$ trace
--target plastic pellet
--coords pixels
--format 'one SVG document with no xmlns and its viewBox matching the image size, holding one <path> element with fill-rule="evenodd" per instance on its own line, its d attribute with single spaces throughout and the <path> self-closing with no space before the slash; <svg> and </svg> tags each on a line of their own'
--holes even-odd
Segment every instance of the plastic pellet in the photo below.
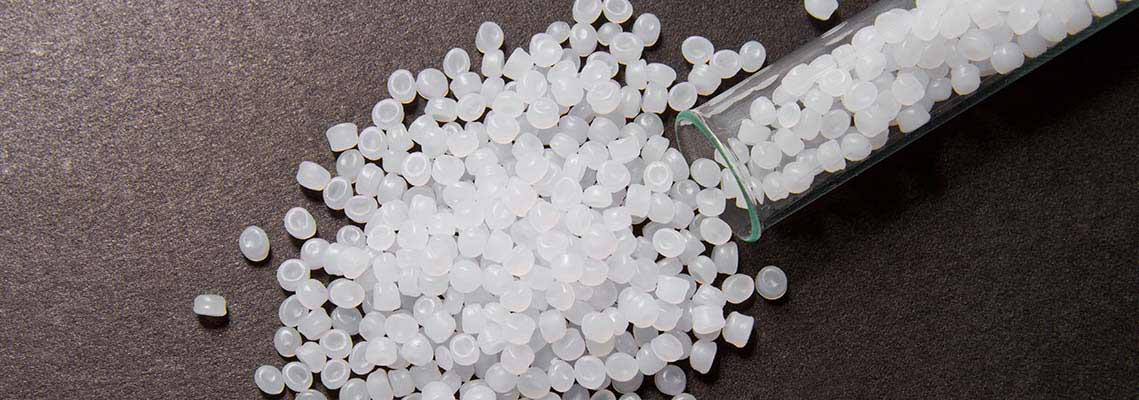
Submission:
<svg viewBox="0 0 1139 400">
<path fill-rule="evenodd" d="M 253 262 L 258 262 L 267 258 L 270 246 L 267 235 L 260 227 L 254 226 L 249 226 L 243 230 L 239 238 L 239 247 L 244 257 Z"/>
<path fill-rule="evenodd" d="M 755 285 L 757 293 L 764 298 L 770 300 L 775 300 L 780 298 L 785 294 L 787 287 L 787 277 L 781 269 L 775 266 L 766 266 L 759 271 L 755 280 Z"/>
<path fill-rule="evenodd" d="M 260 390 L 266 394 L 275 395 L 283 392 L 285 385 L 284 376 L 280 370 L 272 366 L 266 365 L 262 365 L 255 370 L 254 377 L 255 383 Z"/>
<path fill-rule="evenodd" d="M 214 317 L 221 317 L 225 316 L 227 312 L 226 305 L 226 301 L 224 297 L 218 295 L 206 294 L 195 297 L 193 305 L 193 310 L 195 314 L 203 316 Z"/>
<path fill-rule="evenodd" d="M 806 0 L 804 2 L 806 11 L 814 18 L 821 20 L 828 20 L 839 6 L 837 0 Z"/>
<path fill-rule="evenodd" d="M 682 55 L 688 63 L 695 65 L 703 64 L 709 61 L 712 57 L 714 53 L 714 46 L 708 39 L 701 36 L 692 36 L 687 38 L 682 42 L 681 47 Z"/>
</svg>

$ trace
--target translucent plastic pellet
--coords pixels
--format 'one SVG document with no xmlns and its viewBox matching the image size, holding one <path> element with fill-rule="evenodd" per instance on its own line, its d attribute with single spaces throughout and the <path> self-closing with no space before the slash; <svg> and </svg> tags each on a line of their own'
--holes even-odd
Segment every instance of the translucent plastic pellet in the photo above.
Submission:
<svg viewBox="0 0 1139 400">
<path fill-rule="evenodd" d="M 963 56 L 970 61 L 977 62 L 989 59 L 991 57 L 994 46 L 995 45 L 990 38 L 984 31 L 974 29 L 968 31 L 960 37 L 957 43 L 956 50 Z"/>
<path fill-rule="evenodd" d="M 327 129 L 325 134 L 331 150 L 335 152 L 343 151 L 355 147 L 358 141 L 358 133 L 357 126 L 352 123 L 339 123 Z"/>
<path fill-rule="evenodd" d="M 907 73 L 900 73 L 896 78 L 891 85 L 891 91 L 895 99 L 901 104 L 907 106 L 915 104 L 925 96 L 925 87 L 914 75 Z"/>
<path fill-rule="evenodd" d="M 837 0 L 805 0 L 804 5 L 808 14 L 814 18 L 821 20 L 828 20 L 833 15 L 834 11 L 838 8 L 838 4 Z"/>
<path fill-rule="evenodd" d="M 1020 46 L 1013 42 L 1007 42 L 999 45 L 994 48 L 991 59 L 992 66 L 994 70 L 1001 74 L 1007 74 L 1023 65 L 1025 58 L 1024 54 Z"/>
<path fill-rule="evenodd" d="M 407 104 L 414 100 L 416 96 L 416 85 L 415 78 L 410 71 L 404 69 L 400 69 L 393 72 L 388 78 L 387 83 L 388 94 L 395 100 L 401 103 Z M 372 113 L 375 115 L 375 108 Z"/>
<path fill-rule="evenodd" d="M 569 41 L 571 51 L 579 56 L 584 57 L 590 55 L 596 48 L 598 44 L 597 32 L 595 28 L 587 23 L 578 23 L 571 27 Z"/>
<path fill-rule="evenodd" d="M 299 166 L 296 176 L 297 183 L 307 189 L 319 191 L 324 189 L 331 179 L 331 175 L 328 170 L 318 164 L 307 161 L 302 161 Z"/>
<path fill-rule="evenodd" d="M 310 276 L 310 270 L 300 259 L 289 259 L 284 262 L 278 267 L 276 275 L 278 282 L 282 289 L 289 291 L 295 291 L 298 286 L 303 282 L 308 280 Z"/>
<path fill-rule="evenodd" d="M 559 43 L 565 43 L 569 36 L 571 27 L 570 24 L 564 21 L 555 21 L 548 26 L 545 33 L 547 34 Z"/>
<path fill-rule="evenodd" d="M 491 78 L 497 78 L 502 76 L 505 62 L 505 53 L 501 50 L 496 49 L 485 53 L 482 57 L 482 61 L 480 67 L 480 73 L 488 78 L 482 88 L 482 93 L 484 97 L 488 97 L 486 91 L 490 88 L 497 86 L 492 83 Z"/>
<path fill-rule="evenodd" d="M 339 307 L 353 308 L 359 305 L 363 302 L 365 295 L 365 290 L 361 285 L 351 280 L 338 280 L 330 284 L 329 295 L 329 300 Z"/>
<path fill-rule="evenodd" d="M 741 70 L 741 57 L 736 51 L 728 49 L 725 49 L 714 52 L 709 64 L 719 71 L 721 79 L 728 79 L 733 77 Z"/>
<path fill-rule="evenodd" d="M 739 348 L 746 346 L 754 326 L 754 318 L 734 311 L 728 315 L 722 334 L 725 341 Z"/>
<path fill-rule="evenodd" d="M 1034 27 L 1040 18 L 1038 10 L 1040 5 L 1036 3 L 1035 7 L 1030 3 L 1017 3 L 1010 8 L 1005 20 L 1008 27 L 1012 29 L 1014 33 L 1022 34 L 1028 31 Z"/>
<path fill-rule="evenodd" d="M 804 149 L 805 145 L 800 137 L 794 132 L 792 130 L 781 128 L 774 133 L 772 140 L 781 152 L 792 157 L 796 155 Z M 774 158 L 774 156 L 769 157 Z"/>
<path fill-rule="evenodd" d="M 249 226 L 244 229 L 239 237 L 239 247 L 244 257 L 253 262 L 258 262 L 267 258 L 270 248 L 270 244 L 266 233 L 260 227 L 254 226 Z"/>
<path fill-rule="evenodd" d="M 529 398 L 538 399 L 550 393 L 551 386 L 549 377 L 546 372 L 538 368 L 529 368 L 518 377 L 517 388 L 520 394 Z"/>
<path fill-rule="evenodd" d="M 225 316 L 227 312 L 226 305 L 226 301 L 224 297 L 218 295 L 208 294 L 204 294 L 195 297 L 193 304 L 193 309 L 194 313 L 201 316 L 216 317 L 221 317 Z"/>
<path fill-rule="evenodd" d="M 359 223 L 365 222 L 378 207 L 378 206 L 375 200 L 372 196 L 358 195 L 350 198 L 345 204 L 344 209 L 346 216 L 353 221 Z"/>
<path fill-rule="evenodd" d="M 415 366 L 422 366 L 430 362 L 434 354 L 429 341 L 423 334 L 415 334 L 411 339 L 401 345 L 399 352 L 400 357 Z"/>
<path fill-rule="evenodd" d="M 913 107 L 909 107 L 901 111 L 896 119 L 901 132 L 906 133 L 912 132 L 924 125 L 931 119 L 929 112 L 923 107 L 918 105 Z"/>
<path fill-rule="evenodd" d="M 642 40 L 645 46 L 653 46 L 659 38 L 661 31 L 661 22 L 658 17 L 650 13 L 643 13 L 638 16 L 633 25 L 632 32 Z"/>
<path fill-rule="evenodd" d="M 708 39 L 701 36 L 691 36 L 684 40 L 681 45 L 681 49 L 682 55 L 689 64 L 697 65 L 707 63 L 711 58 L 714 53 L 714 46 Z"/>
<path fill-rule="evenodd" d="M 272 395 L 280 394 L 284 390 L 285 382 L 282 372 L 275 367 L 267 365 L 262 365 L 255 370 L 254 377 L 255 385 L 263 392 Z"/>
<path fill-rule="evenodd" d="M 749 115 L 752 121 L 760 125 L 769 125 L 775 122 L 778 116 L 777 110 L 773 102 L 766 97 L 757 97 L 751 104 L 749 110 Z"/>
<path fill-rule="evenodd" d="M 633 11 L 633 7 L 629 0 L 605 0 L 602 9 L 604 17 L 609 21 L 620 24 L 628 20 L 632 15 Z"/>
<path fill-rule="evenodd" d="M 604 362 L 592 355 L 586 355 L 576 360 L 574 364 L 574 375 L 578 383 L 588 389 L 595 390 L 601 388 L 605 381 L 607 374 Z"/>
<path fill-rule="evenodd" d="M 311 340 L 316 340 L 331 328 L 331 320 L 326 311 L 319 308 L 307 312 L 299 321 L 297 325 L 297 330 L 305 337 Z"/>
<path fill-rule="evenodd" d="M 715 217 L 710 217 L 703 220 L 699 227 L 701 237 L 706 241 L 714 245 L 720 245 L 726 243 L 730 240 L 732 232 L 730 227 L 727 223 L 720 219 Z"/>
<path fill-rule="evenodd" d="M 787 277 L 781 269 L 773 265 L 762 268 L 758 273 L 755 280 L 756 291 L 764 298 L 770 300 L 775 300 L 781 298 L 787 290 Z"/>
<path fill-rule="evenodd" d="M 615 381 L 627 381 L 634 378 L 635 375 L 639 373 L 639 368 L 636 359 L 629 354 L 617 352 L 610 355 L 605 361 L 605 365 L 608 376 Z"/>
<path fill-rule="evenodd" d="M 507 78 L 514 80 L 519 80 L 528 71 L 534 67 L 534 61 L 530 54 L 520 48 L 516 48 L 510 55 L 503 66 L 503 75 Z"/>
<path fill-rule="evenodd" d="M 601 0 L 575 0 L 572 7 L 572 17 L 577 23 L 589 24 L 593 23 L 603 13 L 603 5 Z"/>
<path fill-rule="evenodd" d="M 613 56 L 622 64 L 627 64 L 640 59 L 643 50 L 645 45 L 642 39 L 638 36 L 629 32 L 621 32 L 614 36 L 610 43 L 609 49 Z M 628 1 L 626 0 L 609 0 L 612 1 Z"/>
<path fill-rule="evenodd" d="M 427 99 L 439 98 L 445 96 L 449 90 L 447 77 L 443 72 L 433 68 L 428 68 L 419 72 L 416 79 L 416 89 L 419 95 Z"/>
<path fill-rule="evenodd" d="M 688 81 L 694 85 L 697 89 L 698 94 L 706 96 L 710 95 L 715 92 L 718 88 L 722 80 L 721 73 L 716 67 L 705 64 L 699 64 L 693 66 L 687 77 Z"/>
<path fill-rule="evenodd" d="M 748 41 L 742 45 L 739 51 L 739 60 L 741 69 L 745 72 L 750 73 L 756 72 L 762 67 L 766 60 L 766 49 L 759 41 Z"/>
<path fill-rule="evenodd" d="M 611 45 L 613 39 L 617 34 L 622 32 L 622 27 L 618 24 L 611 22 L 606 22 L 600 26 L 597 30 L 598 43 L 604 46 L 608 46 Z M 594 55 L 590 55 L 595 57 Z"/>
<path fill-rule="evenodd" d="M 1118 6 L 1115 0 L 1088 0 L 1087 3 L 1091 9 L 1093 15 L 1097 17 L 1104 17 L 1114 12 Z"/>
<path fill-rule="evenodd" d="M 401 168 L 401 173 L 408 183 L 418 187 L 424 185 L 431 179 L 431 165 L 426 155 L 420 152 L 410 153 L 403 161 Z"/>
<path fill-rule="evenodd" d="M 854 161 L 860 161 L 868 157 L 872 149 L 869 140 L 866 136 L 856 133 L 849 133 L 841 139 L 840 144 L 843 155 L 847 160 Z"/>
<path fill-rule="evenodd" d="M 586 101 L 596 112 L 606 114 L 615 111 L 620 104 L 621 98 L 619 85 L 613 81 L 604 81 L 593 85 L 586 91 Z"/>
<path fill-rule="evenodd" d="M 297 288 L 297 298 L 303 306 L 311 310 L 321 306 L 327 299 L 328 293 L 326 287 L 319 281 L 312 278 L 301 283 Z"/>
<path fill-rule="evenodd" d="M 490 388 L 499 393 L 505 393 L 510 391 L 516 387 L 518 376 L 515 375 L 505 370 L 500 363 L 494 363 L 486 372 L 484 378 Z"/>
<path fill-rule="evenodd" d="M 547 98 L 540 98 L 530 104 L 526 112 L 527 121 L 536 128 L 541 129 L 545 129 L 554 127 L 558 123 L 559 115 L 558 105 L 554 101 Z"/>
<path fill-rule="evenodd" d="M 295 392 L 300 392 L 306 390 L 311 386 L 313 378 L 311 370 L 301 362 L 294 361 L 288 363 L 283 366 L 281 371 L 285 385 L 291 390 Z"/>
<path fill-rule="evenodd" d="M 674 396 L 682 393 L 686 386 L 686 377 L 684 372 L 678 367 L 674 365 L 668 365 L 654 375 L 654 383 L 656 388 L 665 395 Z"/>
<path fill-rule="evenodd" d="M 415 389 L 415 385 L 410 373 L 405 369 L 398 369 L 388 372 L 388 378 L 393 394 L 397 397 L 404 397 L 410 395 Z"/>
<path fill-rule="evenodd" d="M 950 81 L 953 89 L 958 95 L 964 95 L 972 93 L 980 87 L 980 71 L 977 66 L 970 64 L 966 64 L 952 68 Z"/>
<path fill-rule="evenodd" d="M 725 326 L 725 321 L 722 308 L 712 305 L 702 305 L 693 307 L 691 311 L 692 315 L 693 332 L 699 334 L 710 334 L 718 331 Z"/>
<path fill-rule="evenodd" d="M 741 274 L 735 274 L 726 278 L 721 284 L 721 288 L 728 302 L 734 304 L 739 304 L 749 299 L 755 290 L 755 281 L 749 276 Z"/>
<path fill-rule="evenodd" d="M 404 116 L 404 112 L 403 105 L 395 99 L 385 99 L 376 103 L 372 110 L 372 116 L 373 122 L 378 127 L 385 129 L 389 129 L 393 128 L 397 125 L 402 124 Z"/>
<path fill-rule="evenodd" d="M 558 41 L 551 36 L 545 33 L 540 33 L 533 36 L 529 47 L 533 62 L 536 66 L 547 68 L 553 65 L 562 58 L 563 50 Z"/>
<path fill-rule="evenodd" d="M 508 344 L 499 354 L 500 359 L 500 363 L 505 370 L 511 374 L 520 375 L 528 370 L 531 364 L 534 360 L 534 352 L 529 346 L 525 345 Z"/>
<path fill-rule="evenodd" d="M 697 89 L 692 83 L 686 82 L 682 82 L 672 87 L 669 91 L 668 98 L 668 104 L 673 110 L 680 111 L 685 111 L 691 108 L 695 103 L 697 99 Z"/>
<path fill-rule="evenodd" d="M 666 362 L 673 362 L 682 359 L 684 356 L 683 344 L 676 338 L 678 337 L 671 334 L 662 334 L 651 340 L 651 350 L 656 357 Z"/>
<path fill-rule="evenodd" d="M 327 207 L 336 210 L 342 210 L 352 196 L 353 189 L 348 179 L 339 176 L 331 179 L 323 191 L 322 196 Z"/>
<path fill-rule="evenodd" d="M 842 97 L 842 104 L 849 111 L 854 112 L 862 110 L 873 104 L 878 97 L 878 89 L 874 84 L 867 82 L 858 82 L 850 87 L 849 91 Z"/>
<path fill-rule="evenodd" d="M 338 389 L 346 383 L 351 372 L 347 362 L 341 359 L 334 359 L 327 362 L 320 372 L 321 385 L 329 389 Z"/>
<path fill-rule="evenodd" d="M 694 371 L 702 374 L 706 374 L 710 371 L 714 361 L 717 348 L 714 342 L 706 340 L 699 340 L 693 344 L 689 358 L 690 365 Z"/>
<path fill-rule="evenodd" d="M 778 107 L 777 114 L 777 121 L 779 125 L 785 128 L 790 128 L 795 126 L 801 120 L 802 111 L 798 104 L 793 102 L 789 102 Z"/>
<path fill-rule="evenodd" d="M 477 30 L 475 39 L 476 47 L 481 53 L 485 53 L 498 49 L 502 46 L 504 39 L 504 33 L 500 26 L 494 22 L 487 21 L 481 24 Z"/>
<path fill-rule="evenodd" d="M 273 341 L 274 347 L 282 357 L 291 357 L 295 355 L 296 351 L 301 345 L 303 340 L 300 334 L 296 329 L 289 327 L 281 327 L 275 332 Z"/>
</svg>

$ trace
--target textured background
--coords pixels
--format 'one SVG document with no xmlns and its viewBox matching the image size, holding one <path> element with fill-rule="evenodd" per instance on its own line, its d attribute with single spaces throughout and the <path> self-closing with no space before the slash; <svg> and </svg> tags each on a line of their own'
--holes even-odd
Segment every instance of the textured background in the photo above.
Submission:
<svg viewBox="0 0 1139 400">
<path fill-rule="evenodd" d="M 5 2 L 0 5 L 0 286 L 0 388 L 7 398 L 133 398 L 227 399 L 260 398 L 250 378 L 256 365 L 282 363 L 269 344 L 283 292 L 275 287 L 274 265 L 298 254 L 279 222 L 286 209 L 300 204 L 315 212 L 324 238 L 345 221 L 302 193 L 292 180 L 296 164 L 305 159 L 333 165 L 322 132 L 336 121 L 367 123 L 371 105 L 385 95 L 385 79 L 393 69 L 438 66 L 446 49 L 458 44 L 473 51 L 473 35 L 479 21 L 497 20 L 513 46 L 556 19 L 570 19 L 568 2 L 367 2 L 319 5 L 290 2 L 92 2 Z M 1139 168 L 1139 56 L 1133 49 L 1139 14 L 1122 20 L 774 228 L 760 244 L 744 247 L 743 272 L 774 263 L 788 270 L 792 287 L 784 303 L 751 302 L 744 308 L 759 320 L 751 346 L 739 352 L 722 347 L 713 374 L 689 379 L 689 390 L 702 398 L 1135 398 L 1139 382 L 1139 278 Z M 664 22 L 664 37 L 647 58 L 682 66 L 678 43 L 689 35 L 704 34 L 719 46 L 737 47 L 749 38 L 762 40 L 775 60 L 828 26 L 807 19 L 799 1 L 637 2 L 638 11 L 652 11 Z M 233 318 L 222 328 L 205 329 L 191 313 L 191 298 L 206 291 L 227 296 Z M 272 259 L 256 266 L 243 261 L 234 241 L 248 224 L 264 226 L 272 238 Z M 852 16 L 870 1 L 844 1 L 839 13 Z"/>
</svg>

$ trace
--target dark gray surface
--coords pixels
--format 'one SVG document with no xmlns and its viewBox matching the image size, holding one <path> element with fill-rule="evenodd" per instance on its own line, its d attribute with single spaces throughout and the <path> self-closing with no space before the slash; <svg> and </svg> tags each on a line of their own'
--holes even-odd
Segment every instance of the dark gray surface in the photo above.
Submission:
<svg viewBox="0 0 1139 400">
<path fill-rule="evenodd" d="M 7 3 L 0 6 L 0 233 L 0 368 L 0 390 L 9 398 L 260 398 L 250 379 L 257 364 L 281 364 L 270 343 L 282 294 L 274 280 L 275 265 L 298 254 L 279 223 L 286 209 L 300 204 L 314 211 L 324 238 L 344 221 L 301 193 L 292 178 L 301 159 L 333 165 L 322 134 L 331 123 L 347 120 L 364 124 L 392 69 L 438 66 L 446 49 L 458 44 L 472 51 L 477 23 L 491 18 L 504 26 L 510 46 L 556 19 L 569 19 L 569 4 L 441 1 L 327 4 L 143 2 Z M 745 310 L 759 321 L 753 344 L 743 351 L 721 350 L 711 377 L 689 378 L 689 390 L 703 398 L 1133 398 L 1139 385 L 1137 248 L 1138 244 L 1139 56 L 1133 51 L 1139 16 L 1131 15 L 769 231 L 763 243 L 744 247 L 743 270 L 752 274 L 765 264 L 783 265 L 792 283 L 787 302 L 749 302 Z M 648 58 L 680 66 L 679 42 L 699 33 L 728 48 L 759 38 L 775 59 L 822 31 L 802 13 L 800 1 L 658 2 L 635 4 L 660 16 L 666 33 Z M 193 296 L 212 291 L 228 297 L 232 319 L 223 329 L 206 329 L 190 314 Z M 269 264 L 251 265 L 242 260 L 235 243 L 241 228 L 257 223 L 270 233 L 273 249 Z M 839 13 L 852 15 L 869 1 L 844 1 Z"/>
</svg>

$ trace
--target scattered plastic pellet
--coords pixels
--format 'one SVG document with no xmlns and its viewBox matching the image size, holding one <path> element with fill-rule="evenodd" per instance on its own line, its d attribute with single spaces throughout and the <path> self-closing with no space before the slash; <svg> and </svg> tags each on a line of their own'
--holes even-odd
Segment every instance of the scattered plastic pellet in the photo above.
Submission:
<svg viewBox="0 0 1139 400">
<path fill-rule="evenodd" d="M 196 296 L 193 303 L 193 310 L 195 314 L 203 316 L 214 317 L 224 317 L 227 313 L 226 302 L 225 298 L 219 295 L 207 294 Z"/>
<path fill-rule="evenodd" d="M 759 271 L 755 279 L 755 287 L 758 294 L 768 300 L 775 300 L 780 298 L 785 294 L 787 287 L 787 278 L 783 271 L 777 266 L 766 266 Z"/>
<path fill-rule="evenodd" d="M 756 328 L 754 318 L 724 307 L 747 302 L 753 292 L 768 300 L 780 299 L 787 291 L 787 277 L 778 267 L 741 266 L 726 206 L 748 204 L 723 154 L 690 160 L 670 145 L 660 113 L 689 110 L 741 71 L 752 74 L 766 64 L 766 49 L 757 40 L 719 51 L 706 37 L 690 36 L 678 48 L 691 67 L 681 77 L 673 67 L 645 60 L 645 50 L 659 41 L 663 24 L 654 14 L 636 14 L 629 0 L 575 0 L 570 22 L 554 21 L 542 32 L 510 42 L 518 48 L 503 48 L 503 29 L 486 21 L 473 34 L 482 61 L 476 71 L 467 48 L 452 48 L 443 55 L 439 69 L 395 70 L 387 79 L 387 96 L 371 107 L 371 125 L 332 124 L 323 136 L 337 157 L 332 169 L 305 160 L 298 165 L 295 181 L 350 220 L 329 239 L 318 238 L 315 218 L 306 208 L 291 208 L 282 218 L 286 233 L 303 242 L 299 258 L 282 261 L 276 270 L 277 284 L 289 295 L 278 307 L 279 328 L 272 337 L 274 350 L 290 361 L 282 367 L 260 366 L 254 373 L 255 386 L 270 395 L 289 389 L 299 399 L 324 399 L 313 381 L 347 399 L 482 399 L 513 398 L 640 399 L 634 392 L 650 384 L 674 399 L 689 399 L 682 361 L 702 375 L 714 368 L 718 340 L 745 348 Z M 769 202 L 783 201 L 808 191 L 823 171 L 833 173 L 871 157 L 897 130 L 904 134 L 928 124 L 934 103 L 978 91 L 985 76 L 1010 73 L 1118 6 L 1110 0 L 1004 7 L 994 2 L 921 1 L 914 10 L 886 10 L 831 51 L 790 69 L 775 82 L 772 94 L 748 99 L 748 113 L 723 146 L 751 174 L 751 188 Z M 269 257 L 268 235 L 253 225 L 238 238 L 242 256 L 256 263 Z M 225 300 L 216 294 L 196 297 L 193 310 L 200 315 L 225 316 Z M 835 0 L 804 0 L 811 17 L 828 20 L 839 6 Z M 425 100 L 422 115 L 405 115 L 404 104 Z"/>
<path fill-rule="evenodd" d="M 258 262 L 264 260 L 268 255 L 270 246 L 267 234 L 260 227 L 254 226 L 249 226 L 244 229 L 241 234 L 238 241 L 239 247 L 244 257 L 251 261 Z"/>
<path fill-rule="evenodd" d="M 828 20 L 839 6 L 837 0 L 804 0 L 805 9 L 807 10 L 808 14 L 817 19 L 822 20 Z"/>
</svg>

